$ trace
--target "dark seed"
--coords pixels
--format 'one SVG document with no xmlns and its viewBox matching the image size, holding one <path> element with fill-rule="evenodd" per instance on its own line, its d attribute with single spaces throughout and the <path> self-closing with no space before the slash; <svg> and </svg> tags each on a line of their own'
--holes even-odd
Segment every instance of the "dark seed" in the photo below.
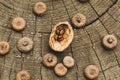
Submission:
<svg viewBox="0 0 120 80">
<path fill-rule="evenodd" d="M 63 29 L 61 30 L 60 31 L 60 35 L 63 35 L 65 32 L 65 30 Z"/>
<path fill-rule="evenodd" d="M 59 35 L 57 38 L 58 41 L 62 41 L 64 39 L 63 36 L 64 35 Z"/>
<path fill-rule="evenodd" d="M 60 39 L 64 36 L 62 35 L 60 35 L 59 34 L 58 39 Z"/>
<path fill-rule="evenodd" d="M 62 35 L 66 32 L 65 31 L 64 29 L 59 30 L 58 28 L 56 31 L 57 36 L 58 35 Z"/>
</svg>

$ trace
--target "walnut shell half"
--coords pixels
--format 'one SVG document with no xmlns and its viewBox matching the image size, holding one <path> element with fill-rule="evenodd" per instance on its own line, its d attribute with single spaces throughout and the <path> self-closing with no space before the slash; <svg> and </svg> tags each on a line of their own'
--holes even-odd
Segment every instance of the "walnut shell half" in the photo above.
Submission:
<svg viewBox="0 0 120 80">
<path fill-rule="evenodd" d="M 70 22 L 65 21 L 67 22 L 61 22 L 57 24 L 54 26 L 50 35 L 49 41 L 49 45 L 51 48 L 52 49 L 55 51 L 59 52 L 63 52 L 71 43 L 73 39 L 74 33 L 72 27 L 69 23 Z M 61 32 L 62 32 L 64 34 L 61 34 Z M 63 32 L 61 31 L 65 31 Z"/>
</svg>

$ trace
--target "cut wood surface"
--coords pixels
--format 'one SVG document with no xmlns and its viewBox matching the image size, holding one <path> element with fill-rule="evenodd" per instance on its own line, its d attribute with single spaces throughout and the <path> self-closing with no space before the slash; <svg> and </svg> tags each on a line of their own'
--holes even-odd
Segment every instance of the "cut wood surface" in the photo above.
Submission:
<svg viewBox="0 0 120 80">
<path fill-rule="evenodd" d="M 31 80 L 87 80 L 84 75 L 83 72 L 87 65 L 94 64 L 100 69 L 100 74 L 96 80 L 120 80 L 120 0 L 89 0 L 91 1 L 83 4 L 79 2 L 77 1 L 79 0 L 0 0 L 0 40 L 8 41 L 10 43 L 11 49 L 8 55 L 0 56 L 0 80 L 15 80 L 16 73 L 17 73 L 22 70 L 27 70 L 31 75 Z M 60 53 L 55 52 L 51 50 L 48 44 L 49 42 L 49 37 L 53 26 L 60 22 L 67 21 L 71 22 L 71 20 L 72 16 L 79 12 L 85 15 L 87 19 L 87 23 L 83 28 L 77 29 L 76 30 L 73 26 L 74 32 L 74 39 L 72 43 L 64 52 Z M 44 55 L 49 52 L 50 52 L 58 56 L 58 62 L 62 62 L 63 58 L 67 55 L 68 55 L 72 56 L 75 60 L 75 65 L 73 68 L 69 69 L 67 75 L 63 77 L 59 77 L 55 75 L 53 69 L 46 68 L 41 62 L 42 60 L 43 55 Z M 34 49 L 30 52 L 26 54 L 27 53 L 22 53 L 18 51 L 17 46 L 17 41 L 23 37 L 27 37 L 31 38 L 34 42 Z M 105 49 L 101 46 L 101 41 L 102 37 L 107 34 L 115 34 L 118 40 L 118 44 L 116 48 L 110 51 Z M 17 17 L 18 16 L 23 17 L 27 22 L 27 26 L 24 31 L 20 32 L 17 32 L 12 29 L 11 22 L 13 18 Z M 42 16 L 38 16 L 33 13 L 33 8 L 34 4 L 39 1 L 43 1 L 47 6 L 47 12 Z"/>
</svg>

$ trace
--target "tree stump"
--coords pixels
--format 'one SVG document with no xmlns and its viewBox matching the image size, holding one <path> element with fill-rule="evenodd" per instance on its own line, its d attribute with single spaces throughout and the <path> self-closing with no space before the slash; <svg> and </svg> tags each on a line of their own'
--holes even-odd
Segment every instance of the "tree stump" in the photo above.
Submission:
<svg viewBox="0 0 120 80">
<path fill-rule="evenodd" d="M 9 54 L 2 56 L 0 56 L 0 80 L 15 80 L 16 73 L 17 73 L 22 70 L 27 70 L 31 75 L 31 80 L 83 80 L 87 80 L 84 75 L 83 72 L 87 65 L 93 64 L 97 65 L 100 71 L 100 75 L 99 76 L 96 80 L 120 80 L 120 0 L 89 0 L 91 1 L 83 4 L 81 3 L 77 0 L 0 0 L 0 40 L 4 40 L 9 42 L 11 47 L 11 50 Z M 65 21 L 69 21 L 70 22 L 73 15 L 74 15 L 78 12 L 84 14 L 86 16 L 87 20 L 87 24 L 83 28 L 77 29 L 74 28 L 75 36 L 74 34 L 74 39 L 72 43 L 67 50 L 66 49 L 63 53 L 59 53 L 52 51 L 49 47 L 48 42 L 51 30 L 53 26 L 59 22 Z M 72 56 L 75 60 L 75 66 L 71 69 L 69 69 L 67 75 L 63 77 L 59 77 L 55 75 L 53 69 L 46 68 L 41 62 L 42 60 L 42 56 L 49 52 L 50 52 L 57 55 L 59 62 L 62 62 L 64 56 L 68 55 Z M 27 37 L 32 38 L 35 44 L 35 46 L 33 50 L 27 54 L 19 52 L 16 46 L 17 41 L 23 37 Z M 109 51 L 105 49 L 101 46 L 101 41 L 102 37 L 107 34 L 115 34 L 118 40 L 118 46 L 114 49 Z M 18 16 L 23 17 L 27 22 L 27 26 L 24 31 L 20 32 L 18 32 L 14 31 L 11 27 L 11 22 L 13 18 L 17 17 Z M 39 1 L 43 1 L 47 5 L 48 9 L 44 16 L 38 16 L 33 13 L 33 8 L 34 4 Z"/>
</svg>

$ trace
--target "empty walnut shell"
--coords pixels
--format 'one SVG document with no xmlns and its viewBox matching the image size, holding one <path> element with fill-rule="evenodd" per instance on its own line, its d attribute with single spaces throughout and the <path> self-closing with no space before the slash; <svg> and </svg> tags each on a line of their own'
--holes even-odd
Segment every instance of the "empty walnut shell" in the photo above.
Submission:
<svg viewBox="0 0 120 80">
<path fill-rule="evenodd" d="M 57 63 L 57 57 L 54 55 L 50 53 L 49 53 L 45 55 L 44 55 L 42 59 L 43 64 L 48 67 L 54 67 Z"/>
<path fill-rule="evenodd" d="M 56 74 L 56 75 L 61 76 L 62 76 L 66 75 L 67 71 L 67 69 L 62 63 L 58 63 L 55 67 L 54 70 Z"/>
<path fill-rule="evenodd" d="M 103 37 L 103 41 L 102 42 L 104 47 L 108 49 L 113 49 L 117 44 L 117 38 L 113 35 L 107 35 Z"/>
<path fill-rule="evenodd" d="M 57 26 L 56 24 L 52 30 L 51 34 L 50 35 L 49 41 L 49 45 L 51 48 L 52 49 L 55 51 L 60 52 L 64 51 L 70 44 L 72 42 L 74 34 L 73 30 L 71 26 L 68 22 L 61 22 L 57 24 Z"/>
<path fill-rule="evenodd" d="M 16 76 L 16 80 L 30 80 L 30 75 L 27 71 L 23 70 L 23 71 L 18 72 Z"/>
<path fill-rule="evenodd" d="M 90 79 L 94 79 L 98 77 L 99 73 L 99 69 L 94 65 L 89 65 L 89 67 L 88 65 L 84 71 L 86 77 Z"/>
</svg>

